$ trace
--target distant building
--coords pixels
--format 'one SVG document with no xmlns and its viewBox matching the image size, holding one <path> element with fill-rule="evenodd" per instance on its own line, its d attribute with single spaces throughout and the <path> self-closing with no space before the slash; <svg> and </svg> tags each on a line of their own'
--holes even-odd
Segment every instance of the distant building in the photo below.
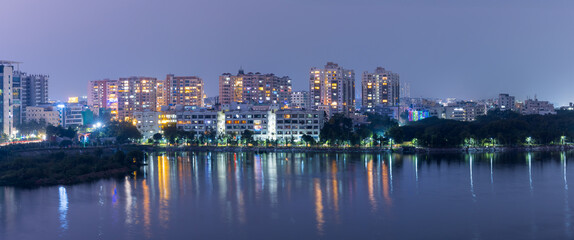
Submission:
<svg viewBox="0 0 574 240">
<path fill-rule="evenodd" d="M 59 125 L 65 128 L 71 127 L 73 128 L 78 127 L 84 125 L 84 118 L 83 111 L 86 110 L 84 106 L 79 104 L 72 104 L 60 103 L 56 104 L 56 108 L 59 113 L 59 118 L 60 120 Z"/>
<path fill-rule="evenodd" d="M 481 116 L 486 115 L 487 111 L 486 105 L 480 103 L 467 101 L 459 101 L 461 102 L 452 103 L 445 107 L 445 111 L 444 116 L 447 119 L 462 121 L 474 121 L 477 117 Z M 430 111 L 429 114 L 430 116 Z"/>
<path fill-rule="evenodd" d="M 536 99 L 529 99 L 525 100 L 520 110 L 520 113 L 526 115 L 538 114 L 539 115 L 556 114 L 554 107 L 555 106 L 547 101 L 539 101 L 539 100 L 535 98 Z"/>
<path fill-rule="evenodd" d="M 151 111 L 157 111 L 157 79 L 150 77 L 129 77 L 127 78 L 120 78 L 118 82 L 118 119 L 121 121 L 130 121 L 134 112 Z"/>
<path fill-rule="evenodd" d="M 164 82 L 165 92 L 161 94 L 164 99 L 165 97 L 165 105 L 178 105 L 191 106 L 204 107 L 204 83 L 202 79 L 198 77 L 194 76 L 175 76 L 172 74 L 168 74 Z"/>
<path fill-rule="evenodd" d="M 1 100 L 0 107 L 0 133 L 9 136 L 13 136 L 14 132 L 13 111 L 13 91 L 12 86 L 14 69 L 13 64 L 16 62 L 4 61 L 0 61 L 0 89 L 2 93 L 0 99 Z"/>
<path fill-rule="evenodd" d="M 498 103 L 498 108 L 502 110 L 510 110 L 512 111 L 516 110 L 516 104 L 515 97 L 508 94 L 499 94 Z"/>
<path fill-rule="evenodd" d="M 31 106 L 27 107 L 25 113 L 27 121 L 45 122 L 47 124 L 55 126 L 61 125 L 60 113 L 55 106 L 49 105 L 45 105 L 41 106 Z"/>
<path fill-rule="evenodd" d="M 311 103 L 309 93 L 308 91 L 293 91 L 291 95 L 291 108 L 302 108 L 306 109 L 311 107 Z"/>
<path fill-rule="evenodd" d="M 574 103 L 570 102 L 568 106 L 564 106 L 560 107 L 560 110 L 567 111 L 574 111 Z"/>
<path fill-rule="evenodd" d="M 254 73 L 250 72 L 246 74 L 241 68 L 236 76 L 229 73 L 222 74 L 219 78 L 219 102 L 222 104 L 241 103 L 252 104 L 277 104 L 283 107 L 289 106 L 290 102 L 292 87 L 291 80 L 288 76 L 281 77 L 271 74 L 262 74 L 258 72 Z"/>
<path fill-rule="evenodd" d="M 309 93 L 313 109 L 330 108 L 329 114 L 341 113 L 350 114 L 355 111 L 355 74 L 353 70 L 344 69 L 337 64 L 329 61 L 323 68 L 310 68 Z"/>
<path fill-rule="evenodd" d="M 410 83 L 406 82 L 400 82 L 400 92 L 399 94 L 400 98 L 410 98 L 411 96 L 410 87 Z"/>
<path fill-rule="evenodd" d="M 110 114 L 113 119 L 117 119 L 118 113 L 118 80 L 104 79 L 106 80 L 98 80 L 90 81 L 88 85 L 88 105 L 93 112 L 97 114 L 104 111 L 104 110 L 108 110 Z"/>
<path fill-rule="evenodd" d="M 20 124 L 26 121 L 26 108 L 29 106 L 35 106 L 49 102 L 48 101 L 48 81 L 49 75 L 29 74 L 19 71 L 15 71 L 13 77 L 14 120 L 15 123 Z"/>
<path fill-rule="evenodd" d="M 398 106 L 400 97 L 400 88 L 399 75 L 390 71 L 388 71 L 381 67 L 377 67 L 374 73 L 370 73 L 365 71 L 362 76 L 362 111 L 367 112 L 373 112 L 376 105 L 391 106 Z"/>
</svg>

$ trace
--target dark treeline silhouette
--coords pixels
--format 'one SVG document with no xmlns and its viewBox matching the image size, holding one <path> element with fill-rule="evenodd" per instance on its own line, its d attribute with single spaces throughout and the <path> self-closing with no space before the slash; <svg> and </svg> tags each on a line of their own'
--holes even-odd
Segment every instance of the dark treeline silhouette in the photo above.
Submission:
<svg viewBox="0 0 574 240">
<path fill-rule="evenodd" d="M 123 176 L 128 173 L 135 171 L 142 165 L 144 158 L 144 153 L 138 150 L 134 150 L 127 153 L 127 154 L 120 150 L 113 153 L 104 154 L 103 149 L 98 149 L 91 153 L 75 154 L 61 152 L 33 157 L 32 156 L 22 157 L 17 154 L 13 154 L 6 150 L 0 150 L 0 186 L 4 185 L 29 187 L 45 185 L 69 184 L 94 180 L 104 177 Z"/>
<path fill-rule="evenodd" d="M 491 110 L 487 115 L 478 117 L 476 121 L 470 122 L 464 122 L 452 120 L 440 119 L 435 117 L 426 119 L 400 127 L 394 127 L 387 132 L 388 137 L 395 138 L 397 142 L 410 141 L 414 141 L 418 145 L 426 147 L 449 147 L 472 146 L 511 146 L 540 144 L 542 145 L 563 144 L 574 137 L 574 112 L 564 111 L 560 111 L 555 115 L 523 115 L 510 111 Z"/>
<path fill-rule="evenodd" d="M 394 127 L 398 126 L 397 122 L 386 116 L 371 114 L 367 114 L 367 124 L 354 125 L 352 119 L 346 117 L 342 114 L 336 114 L 328 120 L 323 126 L 320 133 L 321 142 L 326 143 L 332 146 L 343 144 L 355 145 L 371 143 L 374 145 L 386 144 L 389 139 L 385 137 L 385 132 Z"/>
</svg>

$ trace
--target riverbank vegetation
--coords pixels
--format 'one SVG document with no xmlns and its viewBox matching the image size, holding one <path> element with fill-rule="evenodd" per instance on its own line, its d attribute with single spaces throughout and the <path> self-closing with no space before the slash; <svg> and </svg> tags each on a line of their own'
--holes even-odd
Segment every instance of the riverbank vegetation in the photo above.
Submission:
<svg viewBox="0 0 574 240">
<path fill-rule="evenodd" d="M 139 169 L 143 162 L 144 158 L 144 152 L 137 150 L 131 151 L 126 154 L 123 151 L 119 150 L 114 153 L 106 153 L 101 149 L 97 149 L 88 153 L 78 154 L 72 154 L 64 151 L 43 155 L 22 157 L 17 154 L 13 154 L 5 150 L 0 150 L 0 186 L 13 186 L 30 187 L 47 185 L 68 184 L 90 181 L 106 177 L 123 176 Z"/>
<path fill-rule="evenodd" d="M 555 115 L 521 115 L 515 112 L 494 110 L 472 122 L 465 122 L 434 118 L 429 118 L 400 127 L 394 127 L 388 131 L 387 136 L 398 142 L 408 141 L 419 146 L 436 148 L 455 147 L 521 146 L 544 145 L 562 145 L 574 138 L 574 112 L 560 111 Z"/>
</svg>

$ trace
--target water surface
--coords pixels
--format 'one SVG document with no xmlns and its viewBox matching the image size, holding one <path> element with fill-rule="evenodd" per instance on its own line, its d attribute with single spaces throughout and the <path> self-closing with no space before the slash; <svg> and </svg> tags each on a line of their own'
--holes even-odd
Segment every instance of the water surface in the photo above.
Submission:
<svg viewBox="0 0 574 240">
<path fill-rule="evenodd" d="M 537 153 L 420 155 L 382 154 L 250 153 L 199 153 L 179 152 L 148 155 L 149 164 L 134 176 L 69 186 L 44 187 L 30 190 L 8 187 L 0 187 L 0 239 L 313 239 L 574 239 L 574 229 L 568 182 L 574 171 L 570 165 L 573 152 Z"/>
</svg>

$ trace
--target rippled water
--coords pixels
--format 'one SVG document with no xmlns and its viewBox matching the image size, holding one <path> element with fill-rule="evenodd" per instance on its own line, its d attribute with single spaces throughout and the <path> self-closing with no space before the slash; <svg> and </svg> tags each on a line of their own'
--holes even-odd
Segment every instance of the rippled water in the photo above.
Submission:
<svg viewBox="0 0 574 240">
<path fill-rule="evenodd" d="M 0 239 L 298 239 L 569 239 L 574 239 L 573 213 L 570 201 L 572 197 L 568 184 L 574 170 L 569 165 L 574 156 L 572 152 L 536 153 L 421 155 L 380 154 L 250 153 L 179 153 L 149 155 L 149 164 L 133 177 L 110 179 L 80 185 L 47 187 L 30 190 L 7 187 L 0 188 Z"/>
</svg>

